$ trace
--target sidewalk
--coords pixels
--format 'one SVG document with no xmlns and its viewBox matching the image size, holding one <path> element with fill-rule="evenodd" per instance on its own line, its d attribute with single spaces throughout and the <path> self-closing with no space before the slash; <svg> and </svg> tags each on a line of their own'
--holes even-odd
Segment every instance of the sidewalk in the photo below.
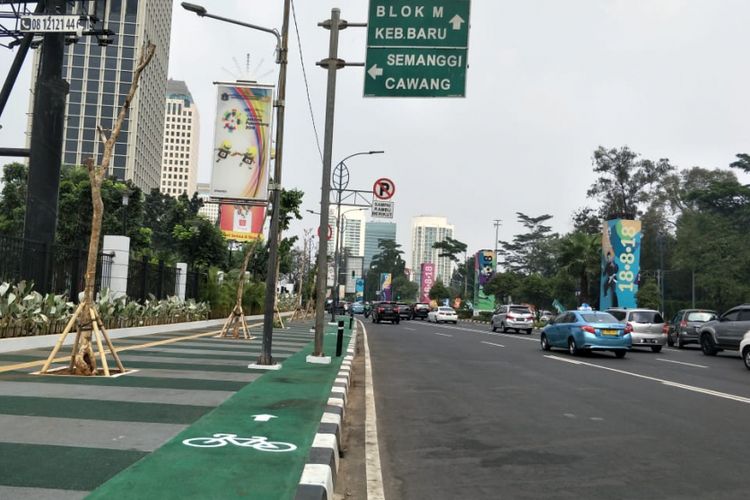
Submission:
<svg viewBox="0 0 750 500">
<path fill-rule="evenodd" d="M 309 322 L 292 324 L 289 330 L 274 330 L 273 357 L 283 365 L 277 372 L 246 368 L 256 360 L 261 344 L 259 327 L 252 328 L 255 340 L 212 339 L 217 329 L 210 328 L 115 340 L 116 348 L 132 348 L 120 354 L 127 369 L 138 368 L 138 372 L 112 379 L 29 375 L 33 368 L 11 370 L 15 363 L 42 359 L 49 349 L 0 354 L 0 482 L 0 498 L 82 498 L 94 488 L 90 498 L 236 498 L 289 499 L 293 498 L 343 358 L 334 357 L 331 365 L 307 364 L 305 358 L 313 349 Z M 325 353 L 335 355 L 335 326 L 327 326 Z M 215 434 L 236 434 L 236 440 L 198 439 L 211 437 Z M 193 445 L 226 445 L 207 447 L 185 445 L 184 439 Z M 351 333 L 347 328 L 344 353 Z M 253 415 L 273 415 L 256 420 Z"/>
</svg>

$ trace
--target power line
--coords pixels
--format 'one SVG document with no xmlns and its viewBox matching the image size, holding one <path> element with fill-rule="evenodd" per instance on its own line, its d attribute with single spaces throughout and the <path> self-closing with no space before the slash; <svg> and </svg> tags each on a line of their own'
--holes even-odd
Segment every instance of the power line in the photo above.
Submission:
<svg viewBox="0 0 750 500">
<path fill-rule="evenodd" d="M 302 45 L 297 22 L 295 5 L 294 4 L 294 0 L 292 0 L 291 3 L 293 18 L 297 41 L 298 42 L 299 54 L 306 92 L 309 110 L 310 112 L 311 120 L 316 142 L 317 148 L 319 152 L 321 163 L 323 162 L 323 155 L 314 115 L 313 109 L 311 101 L 310 92 L 303 55 Z"/>
</svg>

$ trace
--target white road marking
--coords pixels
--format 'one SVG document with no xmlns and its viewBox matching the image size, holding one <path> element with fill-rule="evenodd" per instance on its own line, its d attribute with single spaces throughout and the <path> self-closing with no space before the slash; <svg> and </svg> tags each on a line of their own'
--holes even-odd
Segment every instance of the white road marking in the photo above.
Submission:
<svg viewBox="0 0 750 500">
<path fill-rule="evenodd" d="M 435 335 L 443 336 L 447 337 L 451 337 L 454 335 L 440 333 L 438 332 L 431 332 Z"/>
<path fill-rule="evenodd" d="M 605 419 L 601 417 L 590 417 L 590 420 L 595 421 L 602 421 Z"/>
<path fill-rule="evenodd" d="M 416 329 L 408 327 L 404 327 L 405 330 L 414 331 L 416 331 Z"/>
<path fill-rule="evenodd" d="M 363 322 L 359 321 L 363 334 L 365 357 L 366 408 L 365 437 L 365 450 L 367 493 L 368 500 L 384 500 L 384 493 L 378 440 L 376 410 L 374 396 L 374 392 L 370 354 L 366 330 Z"/>
<path fill-rule="evenodd" d="M 601 369 L 652 381 L 660 383 L 664 385 L 721 398 L 727 399 L 743 403 L 750 404 L 750 398 L 735 395 L 731 394 L 679 383 L 667 380 L 618 369 L 603 366 L 581 361 L 574 362 L 557 356 L 545 355 L 544 357 L 552 359 Z"/>
<path fill-rule="evenodd" d="M 481 341 L 482 344 L 492 345 L 493 346 L 502 347 L 504 348 L 506 346 L 499 344 L 493 343 L 491 342 Z"/>
<path fill-rule="evenodd" d="M 441 326 L 442 328 L 483 334 L 493 336 L 499 336 L 511 338 L 515 339 L 535 342 L 539 342 L 540 339 L 524 335 L 522 337 L 521 334 L 514 335 L 494 332 L 483 330 L 472 329 L 463 327 L 455 326 Z"/>
<path fill-rule="evenodd" d="M 661 358 L 656 358 L 656 360 L 666 362 L 678 364 L 683 365 L 700 368 L 708 368 L 707 366 L 690 363 L 671 360 L 669 360 Z"/>
<path fill-rule="evenodd" d="M 570 419 L 576 418 L 576 415 L 574 414 L 568 413 L 564 413 L 563 415 L 568 418 L 572 418 Z"/>
<path fill-rule="evenodd" d="M 583 364 L 580 362 L 575 360 L 563 358 L 553 355 L 544 355 L 545 358 L 555 359 L 556 360 L 565 362 L 578 365 Z"/>
</svg>

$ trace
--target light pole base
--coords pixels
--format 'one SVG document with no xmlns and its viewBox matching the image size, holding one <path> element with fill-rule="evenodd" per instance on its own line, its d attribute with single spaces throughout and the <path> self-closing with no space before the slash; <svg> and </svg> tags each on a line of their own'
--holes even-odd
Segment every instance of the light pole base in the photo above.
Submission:
<svg viewBox="0 0 750 500">
<path fill-rule="evenodd" d="M 305 358 L 307 363 L 317 364 L 321 364 L 326 365 L 331 364 L 331 357 L 329 356 L 319 356 L 309 355 Z"/>
<path fill-rule="evenodd" d="M 269 365 L 261 365 L 256 363 L 252 363 L 248 365 L 249 370 L 250 369 L 269 370 L 269 371 L 274 370 L 279 370 L 283 367 L 281 363 L 277 363 Z"/>
</svg>

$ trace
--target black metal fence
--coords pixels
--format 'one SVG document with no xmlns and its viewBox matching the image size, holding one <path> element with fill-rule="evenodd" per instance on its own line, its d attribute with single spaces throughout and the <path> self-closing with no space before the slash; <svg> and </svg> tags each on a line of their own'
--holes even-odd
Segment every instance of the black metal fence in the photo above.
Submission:
<svg viewBox="0 0 750 500">
<path fill-rule="evenodd" d="M 87 250 L 43 243 L 4 235 L 0 235 L 0 281 L 18 282 L 23 280 L 34 283 L 34 289 L 43 294 L 47 293 L 66 294 L 72 301 L 77 301 L 79 292 L 83 290 L 84 286 Z M 113 254 L 99 253 L 97 265 L 96 291 L 109 287 Z"/>
<path fill-rule="evenodd" d="M 77 302 L 79 293 L 84 290 L 87 250 L 42 243 L 8 236 L 0 235 L 0 280 L 15 283 L 23 280 L 34 283 L 34 289 L 42 294 L 51 293 L 67 295 L 72 301 Z M 162 261 L 156 264 L 150 263 L 147 259 L 135 260 L 131 257 L 128 268 L 127 294 L 129 298 L 143 301 L 152 295 L 158 299 L 163 299 L 177 294 L 183 283 L 185 287 L 185 298 L 198 300 L 207 280 L 207 273 L 197 270 L 189 270 L 186 274 Z M 95 293 L 111 286 L 114 266 L 113 260 L 114 254 L 100 253 L 98 257 Z"/>
</svg>

